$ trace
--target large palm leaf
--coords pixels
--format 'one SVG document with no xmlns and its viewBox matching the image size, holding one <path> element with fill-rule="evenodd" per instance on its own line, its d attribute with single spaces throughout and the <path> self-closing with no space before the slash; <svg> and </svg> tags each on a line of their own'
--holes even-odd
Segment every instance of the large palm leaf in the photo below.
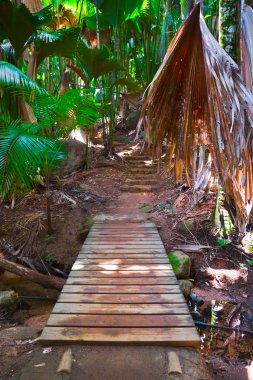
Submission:
<svg viewBox="0 0 253 380">
<path fill-rule="evenodd" d="M 198 179 L 207 172 L 206 151 L 212 155 L 214 167 L 226 194 L 226 198 L 238 226 L 243 231 L 245 229 L 253 203 L 253 95 L 249 93 L 244 84 L 237 65 L 219 45 L 208 29 L 200 12 L 199 4 L 187 20 L 182 25 L 172 42 L 162 64 L 151 85 L 147 98 L 143 107 L 142 118 L 146 128 L 150 143 L 159 155 L 163 141 L 167 141 L 170 148 L 170 158 L 175 153 L 175 168 L 177 179 L 182 177 L 183 167 L 189 174 L 189 168 L 193 168 L 193 175 L 198 165 L 196 183 L 207 183 Z M 198 158 L 192 153 L 198 149 L 201 153 Z"/>
<path fill-rule="evenodd" d="M 36 176 L 49 167 L 53 168 L 59 161 L 65 157 L 64 151 L 61 150 L 61 145 L 57 140 L 40 135 L 40 127 L 35 124 L 19 124 L 19 120 L 8 123 L 8 125 L 0 125 L 0 198 L 6 198 L 14 193 L 21 184 L 25 189 L 29 189 L 34 186 Z"/>
<path fill-rule="evenodd" d="M 18 68 L 11 64 L 5 61 L 0 61 L 0 88 L 14 88 L 18 90 L 34 90 L 38 92 L 39 93 L 46 93 L 46 91 L 38 86 L 34 81 L 19 70 Z"/>
<path fill-rule="evenodd" d="M 76 50 L 78 38 L 80 33 L 80 27 L 71 27 L 69 28 L 61 29 L 56 31 L 50 32 L 44 33 L 46 32 L 39 32 L 37 35 L 37 43 L 36 43 L 38 51 L 37 62 L 38 67 L 42 61 L 47 57 L 52 56 L 60 56 L 64 57 L 71 58 Z"/>
<path fill-rule="evenodd" d="M 138 13 L 143 4 L 144 0 L 130 0 L 132 1 L 126 0 L 90 0 L 100 9 L 104 16 L 107 20 L 112 26 L 119 26 L 123 22 L 132 17 L 136 13 Z"/>
<path fill-rule="evenodd" d="M 252 55 L 253 47 L 253 10 L 249 5 L 244 5 L 242 15 L 242 22 L 241 45 L 241 70 L 247 87 L 253 92 L 253 53 Z"/>
<path fill-rule="evenodd" d="M 124 69 L 117 60 L 109 57 L 108 51 L 104 48 L 99 49 L 95 48 L 92 49 L 87 47 L 87 46 L 83 41 L 79 41 L 76 55 L 79 63 L 88 76 L 90 80 L 96 79 L 100 76 L 108 73 L 112 71 L 119 71 Z"/>
<path fill-rule="evenodd" d="M 29 10 L 24 4 L 18 5 L 14 2 L 7 0 L 0 0 L 0 24 L 1 26 L 0 31 L 1 31 L 0 35 L 5 36 L 10 42 L 14 48 L 16 60 L 21 56 L 24 46 L 26 42 L 33 33 L 42 25 L 50 21 L 51 17 L 51 6 L 45 8 L 39 12 L 32 14 Z"/>
</svg>

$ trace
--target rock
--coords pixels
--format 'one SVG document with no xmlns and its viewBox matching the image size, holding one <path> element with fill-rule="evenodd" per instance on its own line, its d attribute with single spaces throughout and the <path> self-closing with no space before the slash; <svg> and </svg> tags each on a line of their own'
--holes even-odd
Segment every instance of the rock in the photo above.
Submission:
<svg viewBox="0 0 253 380">
<path fill-rule="evenodd" d="M 140 208 L 142 212 L 147 213 L 149 213 L 153 211 L 153 205 L 148 203 L 144 203 Z"/>
<path fill-rule="evenodd" d="M 190 272 L 190 268 L 191 264 L 189 256 L 184 253 L 185 252 L 179 251 L 171 251 L 173 252 L 169 252 L 168 256 L 172 265 L 174 271 L 178 279 L 185 279 L 189 278 Z"/>
<path fill-rule="evenodd" d="M 0 341 L 22 340 L 27 340 L 32 338 L 36 338 L 40 333 L 42 329 L 33 328 L 29 327 L 17 326 L 18 327 L 14 327 L 2 330 L 0 336 Z"/>
<path fill-rule="evenodd" d="M 181 290 L 183 293 L 185 297 L 189 297 L 191 293 L 192 288 L 194 287 L 191 281 L 186 279 L 184 280 L 179 280 L 179 283 Z"/>
<path fill-rule="evenodd" d="M 17 309 L 18 305 L 18 295 L 13 291 L 0 291 L 0 312 L 2 311 L 7 313 L 10 314 L 11 314 Z"/>
<path fill-rule="evenodd" d="M 126 120 L 126 127 L 127 131 L 130 131 L 136 128 L 137 125 L 140 117 L 140 111 L 138 110 L 134 110 L 134 111 L 130 113 Z"/>
<path fill-rule="evenodd" d="M 99 156 L 96 163 L 96 167 L 104 167 L 108 166 L 109 162 L 109 161 L 106 157 L 102 156 Z"/>
<path fill-rule="evenodd" d="M 251 232 L 247 232 L 245 236 L 243 238 L 241 242 L 243 246 L 244 251 L 247 253 L 252 254 L 253 252 L 253 231 L 249 231 Z"/>
<path fill-rule="evenodd" d="M 188 219 L 186 220 L 181 222 L 177 224 L 177 231 L 181 233 L 185 233 L 193 230 L 194 228 L 194 219 Z"/>
<path fill-rule="evenodd" d="M 45 327 L 48 319 L 50 315 L 49 314 L 45 314 L 45 315 L 34 316 L 28 319 L 24 322 L 24 325 L 30 327 L 35 328 L 39 328 L 41 329 Z"/>
<path fill-rule="evenodd" d="M 86 145 L 83 143 L 77 140 L 73 139 L 69 139 L 65 141 L 65 146 L 68 153 L 68 156 L 63 161 L 60 166 L 55 172 L 55 174 L 61 177 L 72 173 L 84 167 L 85 167 L 86 161 Z"/>
</svg>

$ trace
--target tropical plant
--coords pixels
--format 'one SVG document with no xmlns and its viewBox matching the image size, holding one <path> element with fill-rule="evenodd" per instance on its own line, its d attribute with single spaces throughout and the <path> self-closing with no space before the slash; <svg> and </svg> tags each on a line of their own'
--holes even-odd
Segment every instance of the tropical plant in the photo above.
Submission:
<svg viewBox="0 0 253 380">
<path fill-rule="evenodd" d="M 5 199 L 12 197 L 20 190 L 28 190 L 36 185 L 36 179 L 38 175 L 42 175 L 45 169 L 49 166 L 53 168 L 64 156 L 61 143 L 54 138 L 46 136 L 42 134 L 41 127 L 37 124 L 22 123 L 18 120 L 12 121 L 6 117 L 2 117 L 0 128 L 0 198 Z"/>
</svg>

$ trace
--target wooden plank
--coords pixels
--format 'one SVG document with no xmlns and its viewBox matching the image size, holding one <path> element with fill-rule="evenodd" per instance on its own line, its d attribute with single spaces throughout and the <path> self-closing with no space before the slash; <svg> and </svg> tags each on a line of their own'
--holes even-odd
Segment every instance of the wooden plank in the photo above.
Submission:
<svg viewBox="0 0 253 380">
<path fill-rule="evenodd" d="M 85 243 L 82 245 L 105 245 L 107 246 L 113 244 L 118 246 L 119 245 L 123 245 L 127 244 L 131 246 L 135 246 L 137 247 L 146 245 L 151 246 L 163 246 L 162 242 L 157 240 L 155 241 L 148 241 L 145 239 L 142 240 L 144 241 L 137 240 L 127 241 L 126 239 L 118 240 L 113 240 L 107 241 L 100 238 L 96 239 L 87 239 Z"/>
<path fill-rule="evenodd" d="M 100 315 L 117 314 L 119 315 L 124 314 L 173 314 L 177 315 L 184 314 L 189 314 L 189 311 L 185 304 L 186 303 L 178 304 L 127 304 L 115 304 L 83 303 L 63 303 L 57 302 L 52 312 L 58 314 L 96 314 Z"/>
<path fill-rule="evenodd" d="M 143 258 L 125 259 L 127 258 L 119 259 L 110 258 L 112 259 L 106 258 L 95 258 L 97 257 L 91 258 L 83 258 L 83 259 L 78 257 L 75 263 L 75 265 L 83 264 L 86 265 L 102 265 L 106 264 L 123 265 L 133 265 L 138 264 L 136 265 L 155 264 L 168 264 L 169 262 L 168 258 Z"/>
<path fill-rule="evenodd" d="M 120 294 L 124 293 L 131 294 L 135 293 L 136 294 L 141 293 L 139 294 L 150 293 L 154 294 L 169 293 L 177 293 L 181 294 L 181 289 L 180 291 L 179 285 L 175 284 L 176 285 L 116 285 L 118 286 L 110 285 L 64 285 L 62 292 L 65 293 L 95 293 L 93 294 L 99 293 Z"/>
<path fill-rule="evenodd" d="M 136 227 L 141 228 L 152 228 L 156 229 L 156 225 L 154 223 L 146 222 L 142 223 L 138 222 L 134 223 L 129 223 L 125 221 L 118 221 L 114 223 L 109 222 L 111 221 L 107 221 L 103 223 L 93 223 L 92 228 L 106 228 L 110 227 L 115 228 L 125 228 L 129 227 L 132 228 Z"/>
<path fill-rule="evenodd" d="M 66 285 L 79 285 L 83 284 L 83 285 L 87 284 L 87 285 L 91 284 L 108 285 L 150 285 L 154 284 L 158 285 L 171 284 L 177 284 L 177 279 L 174 277 L 155 277 L 133 278 L 122 278 L 118 277 L 112 278 L 106 278 L 100 277 L 96 278 L 92 277 L 86 278 L 88 277 L 69 277 L 66 282 Z"/>
<path fill-rule="evenodd" d="M 65 327 L 69 326 L 82 327 L 169 327 L 193 327 L 194 325 L 193 321 L 190 315 L 106 315 L 100 316 L 96 315 L 74 314 L 76 315 L 56 314 L 51 314 L 46 326 L 60 326 Z"/>
<path fill-rule="evenodd" d="M 157 239 L 161 236 L 156 232 L 144 232 L 132 231 L 131 233 L 122 231 L 119 233 L 115 232 L 115 233 L 109 231 L 109 232 L 94 232 L 90 230 L 89 234 L 88 232 L 88 237 L 100 237 L 100 236 L 105 238 L 112 237 L 113 240 L 114 236 L 116 239 L 117 237 L 134 239 L 141 238 L 157 238 Z"/>
<path fill-rule="evenodd" d="M 136 227 L 130 228 L 123 228 L 117 227 L 113 228 L 107 227 L 109 228 L 94 228 L 92 227 L 90 231 L 94 233 L 113 233 L 118 234 L 118 236 L 122 234 L 120 233 L 126 233 L 132 235 L 130 234 L 137 233 L 149 234 L 151 233 L 156 235 L 156 237 L 158 233 L 156 229 L 154 228 L 140 228 Z"/>
<path fill-rule="evenodd" d="M 133 248 L 125 246 L 124 248 L 119 249 L 113 249 L 105 248 L 102 246 L 100 247 L 95 248 L 97 249 L 87 248 L 83 248 L 79 251 L 82 253 L 154 253 L 152 254 L 161 253 L 166 253 L 165 249 L 163 248 L 155 248 L 157 249 L 149 248 Z"/>
<path fill-rule="evenodd" d="M 154 249 L 158 248 L 164 248 L 164 245 L 160 242 L 136 242 L 132 242 L 130 245 L 130 242 L 126 241 L 126 240 L 122 242 L 117 242 L 113 241 L 109 242 L 103 242 L 98 240 L 96 243 L 96 241 L 90 242 L 85 241 L 85 243 L 81 246 L 84 247 L 99 247 L 103 246 L 107 248 L 112 248 L 113 250 L 115 246 L 116 248 L 121 247 L 119 248 L 123 247 L 123 249 L 127 243 L 127 247 L 128 246 L 140 248 L 150 247 L 154 247 Z"/>
<path fill-rule="evenodd" d="M 66 328 L 62 327 L 46 327 L 43 331 L 40 341 L 51 345 L 61 343 L 68 341 L 75 342 L 98 343 L 110 342 L 143 344 L 164 344 L 172 346 L 181 346 L 185 347 L 190 346 L 200 346 L 200 340 L 195 328 L 191 327 L 165 328 L 90 328 L 70 327 Z"/>
<path fill-rule="evenodd" d="M 153 304 L 160 304 L 164 303 L 177 304 L 184 304 L 185 300 L 182 294 L 81 294 L 65 293 L 61 293 L 58 302 L 77 303 L 85 303 L 116 304 L 140 304 L 144 303 Z M 189 310 L 185 308 L 185 312 L 189 315 Z M 182 309 L 181 312 L 182 315 Z"/>
<path fill-rule="evenodd" d="M 175 275 L 172 269 L 168 270 L 153 271 L 149 270 L 143 271 L 144 270 L 128 271 L 123 270 L 113 271 L 108 270 L 94 271 L 82 271 L 78 270 L 70 272 L 69 277 L 122 277 L 133 277 L 131 278 L 138 277 L 148 277 L 152 276 L 161 277 L 165 277 L 170 276 L 175 277 Z"/>
<path fill-rule="evenodd" d="M 92 228 L 134 228 L 152 228 L 156 230 L 156 225 L 153 223 L 145 222 L 147 223 L 138 223 L 140 222 L 134 223 L 128 223 L 123 221 L 119 221 L 114 223 L 111 223 L 107 221 L 103 223 L 93 223 Z"/>
<path fill-rule="evenodd" d="M 117 235 L 116 236 L 112 238 L 111 236 L 102 236 L 98 235 L 97 237 L 87 237 L 85 241 L 86 242 L 102 242 L 100 243 L 109 242 L 122 242 L 134 244 L 134 243 L 143 242 L 152 242 L 156 243 L 157 242 L 161 243 L 162 241 L 159 236 L 151 237 L 143 237 L 139 238 L 133 237 L 126 237 L 128 238 Z"/>
<path fill-rule="evenodd" d="M 72 266 L 72 271 L 78 270 L 78 271 L 82 270 L 91 271 L 105 270 L 114 271 L 120 271 L 125 270 L 129 271 L 148 270 L 155 270 L 157 271 L 162 270 L 173 269 L 172 268 L 171 264 L 136 264 L 138 263 L 133 264 L 125 265 L 102 263 L 95 265 L 89 265 L 84 263 L 84 264 L 78 261 Z"/>
<path fill-rule="evenodd" d="M 91 258 L 102 259 L 124 259 L 128 260 L 139 259 L 146 259 L 150 258 L 155 259 L 164 259 L 168 260 L 168 256 L 165 254 L 139 254 L 141 253 L 135 254 L 131 254 L 119 253 L 121 254 L 109 253 L 102 254 L 100 253 L 86 253 L 84 254 L 80 253 L 77 258 L 80 259 L 87 259 Z"/>
<path fill-rule="evenodd" d="M 146 221 L 137 222 L 135 221 L 131 221 L 121 220 L 123 221 L 116 219 L 118 220 L 100 220 L 102 221 L 95 220 L 93 224 L 93 226 L 105 226 L 103 225 L 111 226 L 115 226 L 117 227 L 119 225 L 129 226 L 133 226 L 137 225 L 142 226 L 156 227 L 155 223 L 154 222 Z"/>
</svg>

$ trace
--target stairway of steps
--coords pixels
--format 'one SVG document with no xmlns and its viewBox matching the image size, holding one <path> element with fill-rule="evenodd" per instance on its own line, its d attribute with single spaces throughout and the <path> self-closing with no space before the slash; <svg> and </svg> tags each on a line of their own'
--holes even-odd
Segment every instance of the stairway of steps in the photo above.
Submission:
<svg viewBox="0 0 253 380">
<path fill-rule="evenodd" d="M 133 192 L 153 192 L 157 190 L 158 184 L 157 163 L 152 161 L 149 156 L 143 155 L 139 155 L 135 153 L 134 155 L 131 155 L 125 158 L 127 165 L 127 178 L 125 184 L 121 188 L 122 191 Z"/>
</svg>

